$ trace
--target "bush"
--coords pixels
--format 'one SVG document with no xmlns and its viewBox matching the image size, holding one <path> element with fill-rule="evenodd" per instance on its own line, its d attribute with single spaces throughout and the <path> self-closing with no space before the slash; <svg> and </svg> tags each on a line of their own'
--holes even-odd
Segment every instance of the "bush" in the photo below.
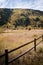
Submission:
<svg viewBox="0 0 43 65">
<path fill-rule="evenodd" d="M 28 29 L 31 30 L 31 28 Z"/>
</svg>

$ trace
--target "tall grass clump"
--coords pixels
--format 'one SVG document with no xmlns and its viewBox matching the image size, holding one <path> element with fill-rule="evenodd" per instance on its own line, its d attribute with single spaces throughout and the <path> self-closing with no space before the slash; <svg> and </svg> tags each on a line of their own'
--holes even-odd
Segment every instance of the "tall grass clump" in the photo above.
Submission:
<svg viewBox="0 0 43 65">
<path fill-rule="evenodd" d="M 35 52 L 34 51 L 29 52 L 18 59 L 16 61 L 14 61 L 8 65 L 43 65 L 43 49 L 41 48 L 38 49 L 38 51 Z M 4 63 L 3 61 L 2 63 Z M 4 61 L 4 60 L 1 60 Z M 1 62 L 0 62 L 1 63 Z M 1 65 L 2 65 L 2 64 Z"/>
<path fill-rule="evenodd" d="M 31 51 L 33 52 L 29 52 L 20 58 L 15 61 L 12 62 L 11 65 L 43 65 L 43 49 L 41 47 L 37 52 Z"/>
</svg>

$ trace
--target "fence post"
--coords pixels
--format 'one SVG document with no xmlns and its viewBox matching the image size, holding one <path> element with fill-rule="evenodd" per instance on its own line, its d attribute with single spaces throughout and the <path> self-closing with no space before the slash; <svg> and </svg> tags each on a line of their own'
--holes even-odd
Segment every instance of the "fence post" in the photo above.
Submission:
<svg viewBox="0 0 43 65">
<path fill-rule="evenodd" d="M 8 65 L 8 50 L 6 48 L 5 53 L 5 65 Z"/>
<path fill-rule="evenodd" d="M 43 34 L 42 36 L 42 43 L 43 41 Z"/>
<path fill-rule="evenodd" d="M 34 40 L 34 50 L 36 53 L 36 37 Z"/>
</svg>

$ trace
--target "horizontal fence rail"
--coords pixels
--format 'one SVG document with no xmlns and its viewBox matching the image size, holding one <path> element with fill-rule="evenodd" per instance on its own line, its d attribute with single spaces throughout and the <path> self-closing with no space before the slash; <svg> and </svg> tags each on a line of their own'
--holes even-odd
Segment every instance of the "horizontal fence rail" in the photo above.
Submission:
<svg viewBox="0 0 43 65">
<path fill-rule="evenodd" d="M 33 49 L 34 49 L 34 51 L 36 51 L 36 48 L 41 42 L 43 42 L 43 35 L 37 38 L 35 38 L 34 40 L 30 41 L 31 42 L 26 43 L 14 49 L 13 49 L 11 51 L 8 51 L 8 49 L 5 49 L 5 53 L 4 54 L 0 55 L 0 58 L 2 58 L 3 56 L 5 56 L 5 65 L 8 65 L 10 63 L 16 60 L 21 57 Z M 9 53 L 13 52 L 31 43 L 34 42 L 34 46 L 21 54 L 18 55 L 17 57 L 11 60 L 8 60 L 9 57 L 8 56 Z M 38 43 L 36 42 L 39 39 L 42 38 L 42 40 L 38 42 Z M 36 44 L 37 43 L 37 44 Z"/>
<path fill-rule="evenodd" d="M 0 56 L 1 59 L 4 55 L 5 57 L 5 53 L 1 55 Z"/>
<path fill-rule="evenodd" d="M 10 63 L 16 60 L 24 55 L 33 49 L 35 47 L 32 47 L 32 48 L 19 55 L 15 58 L 14 59 L 9 61 L 8 63 Z"/>
<path fill-rule="evenodd" d="M 8 52 L 9 53 L 10 53 L 19 49 L 33 42 L 34 40 L 31 41 L 18 47 Z"/>
</svg>

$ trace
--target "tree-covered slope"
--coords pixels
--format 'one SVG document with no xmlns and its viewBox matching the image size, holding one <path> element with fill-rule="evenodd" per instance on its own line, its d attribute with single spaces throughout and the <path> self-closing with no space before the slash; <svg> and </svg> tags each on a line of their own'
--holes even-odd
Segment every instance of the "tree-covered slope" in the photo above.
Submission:
<svg viewBox="0 0 43 65">
<path fill-rule="evenodd" d="M 4 26 L 3 25 L 8 23 L 10 17 L 12 12 L 12 10 L 8 9 L 0 9 L 0 26 Z"/>
<path fill-rule="evenodd" d="M 29 26 L 36 27 L 43 27 L 43 12 L 41 11 L 29 9 L 0 9 L 0 26 L 4 26 L 8 28 L 17 28 L 18 26 L 25 27 Z"/>
</svg>

